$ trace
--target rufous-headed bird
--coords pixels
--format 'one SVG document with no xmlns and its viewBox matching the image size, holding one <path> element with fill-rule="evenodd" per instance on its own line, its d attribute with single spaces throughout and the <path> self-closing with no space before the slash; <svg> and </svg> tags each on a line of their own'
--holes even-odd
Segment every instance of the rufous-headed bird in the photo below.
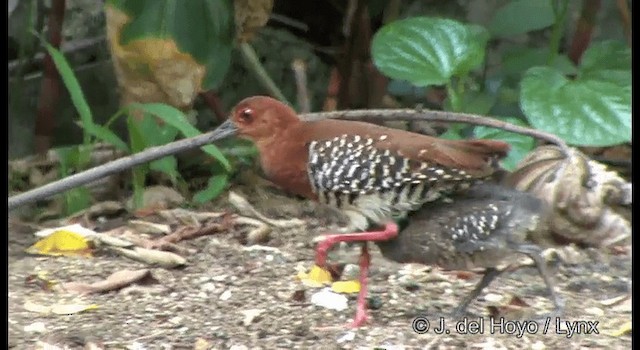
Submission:
<svg viewBox="0 0 640 350">
<path fill-rule="evenodd" d="M 261 167 L 270 181 L 291 193 L 315 200 L 341 210 L 349 219 L 348 229 L 355 232 L 329 235 L 318 244 L 315 261 L 318 266 L 325 267 L 328 250 L 338 242 L 364 242 L 360 262 L 360 280 L 361 288 L 358 298 L 356 316 L 351 326 L 358 327 L 366 322 L 366 281 L 369 263 L 366 241 L 385 241 L 398 236 L 398 227 L 394 221 L 421 207 L 425 203 L 433 201 L 445 194 L 464 190 L 474 183 L 492 176 L 498 168 L 497 162 L 505 156 L 510 148 L 507 143 L 495 140 L 448 140 L 362 122 L 339 120 L 302 121 L 292 108 L 270 97 L 257 96 L 244 99 L 233 108 L 229 119 L 216 129 L 217 135 L 236 135 L 254 142 L 258 150 Z M 383 228 L 367 232 L 370 227 Z"/>
</svg>

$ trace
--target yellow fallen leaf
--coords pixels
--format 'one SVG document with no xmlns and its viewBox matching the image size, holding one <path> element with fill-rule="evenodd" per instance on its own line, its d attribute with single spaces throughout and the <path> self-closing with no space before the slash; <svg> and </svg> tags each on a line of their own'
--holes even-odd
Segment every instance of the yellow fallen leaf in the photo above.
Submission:
<svg viewBox="0 0 640 350">
<path fill-rule="evenodd" d="M 84 311 L 96 309 L 100 306 L 93 304 L 56 304 L 51 307 L 51 312 L 55 314 L 62 315 L 75 314 Z"/>
<path fill-rule="evenodd" d="M 66 230 L 59 230 L 38 241 L 32 246 L 26 249 L 26 253 L 56 256 L 91 256 L 91 248 L 87 239 L 78 233 Z"/>
<path fill-rule="evenodd" d="M 347 294 L 351 294 L 358 293 L 360 290 L 360 282 L 357 280 L 351 280 L 349 281 L 338 281 L 334 282 L 331 286 L 333 292 Z"/>
<path fill-rule="evenodd" d="M 619 337 L 631 332 L 632 330 L 632 323 L 631 321 L 627 321 L 618 328 L 618 329 L 611 332 L 608 334 L 615 337 Z"/>
<path fill-rule="evenodd" d="M 315 265 L 314 265 L 308 273 L 302 272 L 298 273 L 297 277 L 301 280 L 301 282 L 307 286 L 312 287 L 321 287 L 325 285 L 331 284 L 332 278 L 330 272 Z"/>
</svg>

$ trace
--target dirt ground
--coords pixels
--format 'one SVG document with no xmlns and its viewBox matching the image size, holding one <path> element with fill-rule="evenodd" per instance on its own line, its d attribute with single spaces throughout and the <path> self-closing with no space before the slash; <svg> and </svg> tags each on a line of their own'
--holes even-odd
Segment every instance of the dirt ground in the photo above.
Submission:
<svg viewBox="0 0 640 350">
<path fill-rule="evenodd" d="M 156 284 L 130 286 L 115 292 L 82 296 L 44 290 L 36 284 L 26 282 L 29 276 L 44 270 L 56 282 L 80 281 L 91 282 L 100 280 L 119 270 L 148 268 L 144 264 L 112 253 L 98 252 L 94 258 L 47 257 L 28 255 L 23 250 L 36 241 L 32 229 L 14 224 L 9 227 L 9 295 L 9 347 L 16 349 L 34 349 L 46 343 L 69 349 L 91 348 L 90 343 L 108 349 L 371 349 L 413 349 L 444 348 L 511 349 L 515 348 L 548 349 L 564 348 L 623 349 L 631 348 L 631 332 L 619 332 L 631 319 L 631 253 L 619 254 L 593 250 L 574 250 L 573 258 L 551 265 L 557 290 L 567 303 L 559 330 L 554 319 L 545 335 L 541 324 L 537 331 L 530 325 L 531 335 L 500 334 L 499 329 L 490 330 L 487 307 L 504 305 L 513 295 L 522 298 L 534 313 L 551 311 L 542 281 L 534 268 L 525 268 L 499 277 L 471 306 L 470 311 L 484 316 L 485 328 L 481 334 L 466 334 L 455 330 L 455 321 L 447 318 L 450 333 L 437 335 L 433 331 L 440 317 L 448 314 L 479 280 L 479 274 L 463 280 L 462 274 L 447 273 L 431 267 L 398 264 L 385 260 L 374 246 L 370 279 L 370 295 L 375 303 L 368 326 L 355 330 L 337 327 L 350 321 L 355 311 L 355 295 L 349 295 L 349 309 L 342 311 L 327 310 L 310 302 L 311 295 L 319 290 L 303 286 L 296 278 L 298 268 L 311 268 L 313 261 L 313 236 L 336 229 L 332 216 L 308 203 L 276 197 L 265 203 L 258 203 L 257 208 L 267 215 L 285 217 L 297 216 L 307 222 L 304 227 L 287 230 L 273 230 L 269 240 L 261 245 L 248 246 L 244 241 L 242 229 L 183 241 L 179 245 L 193 250 L 186 267 L 177 269 L 151 268 Z M 26 302 L 46 305 L 76 302 L 97 304 L 100 308 L 69 315 L 40 314 L 25 309 Z M 582 333 L 568 337 L 565 321 L 591 321 L 595 328 L 585 327 Z M 425 315 L 433 324 L 427 334 L 418 334 L 412 330 L 412 320 Z M 246 319 L 247 312 L 257 314 L 253 319 Z M 621 301 L 611 302 L 617 296 Z"/>
</svg>

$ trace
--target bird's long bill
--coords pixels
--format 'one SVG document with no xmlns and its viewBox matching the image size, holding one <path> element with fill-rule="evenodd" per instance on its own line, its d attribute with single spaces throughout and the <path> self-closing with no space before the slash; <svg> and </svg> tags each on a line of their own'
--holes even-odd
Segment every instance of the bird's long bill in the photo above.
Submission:
<svg viewBox="0 0 640 350">
<path fill-rule="evenodd" d="M 226 120 L 213 131 L 211 141 L 214 141 L 226 138 L 232 136 L 236 134 L 238 130 L 237 128 L 232 121 L 228 120 Z"/>
</svg>

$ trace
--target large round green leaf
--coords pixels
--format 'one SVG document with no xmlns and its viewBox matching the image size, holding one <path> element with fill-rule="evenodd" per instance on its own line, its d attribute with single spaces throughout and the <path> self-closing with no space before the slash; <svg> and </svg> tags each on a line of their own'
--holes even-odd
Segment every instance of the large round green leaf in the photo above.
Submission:
<svg viewBox="0 0 640 350">
<path fill-rule="evenodd" d="M 452 76 L 462 76 L 481 65 L 484 59 L 485 47 L 488 37 L 486 32 L 478 27 L 466 26 L 454 20 L 422 17 L 415 17 L 393 22 L 380 29 L 373 38 L 372 47 L 372 54 L 374 63 L 382 73 L 394 79 L 409 81 L 416 86 L 441 85 L 446 84 Z"/>
<path fill-rule="evenodd" d="M 556 134 L 570 144 L 582 146 L 607 146 L 630 141 L 631 137 L 631 86 L 622 86 L 605 80 L 595 79 L 582 79 L 570 80 L 553 68 L 545 67 L 534 67 L 527 71 L 521 83 L 521 108 L 532 126 Z"/>
<path fill-rule="evenodd" d="M 555 17 L 552 6 L 551 1 L 547 0 L 515 0 L 509 2 L 495 12 L 495 14 L 488 27 L 492 35 L 496 37 L 509 37 L 518 35 L 532 31 L 542 29 L 550 26 L 555 22 Z"/>
</svg>

